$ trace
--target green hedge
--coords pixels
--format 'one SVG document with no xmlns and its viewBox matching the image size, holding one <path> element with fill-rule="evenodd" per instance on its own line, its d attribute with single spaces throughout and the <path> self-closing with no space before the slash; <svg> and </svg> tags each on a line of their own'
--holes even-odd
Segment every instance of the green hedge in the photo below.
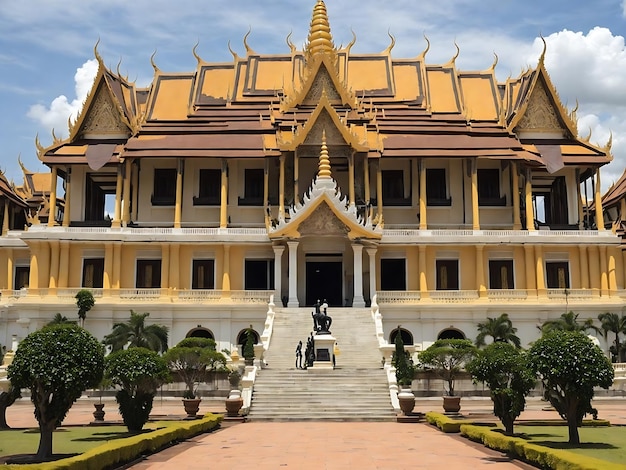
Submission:
<svg viewBox="0 0 626 470">
<path fill-rule="evenodd" d="M 470 419 L 454 419 L 438 412 L 427 412 L 425 416 L 428 423 L 438 427 L 442 431 L 446 433 L 459 433 L 461 425 L 466 424 L 478 424 Z M 491 423 L 487 423 L 483 426 L 495 427 L 496 425 Z"/>
<path fill-rule="evenodd" d="M 223 418 L 222 416 L 209 414 L 198 420 L 188 421 L 162 422 L 163 427 L 157 430 L 118 440 L 104 444 L 79 455 L 65 459 L 45 463 L 22 465 L 12 465 L 2 466 L 2 470 L 98 470 L 131 461 L 143 454 L 154 453 L 174 442 L 181 441 L 212 430 L 218 427 Z"/>
<path fill-rule="evenodd" d="M 604 470 L 625 470 L 626 466 L 612 463 L 602 460 L 584 456 L 563 450 L 545 447 L 533 444 L 524 439 L 517 437 L 511 437 L 484 427 L 464 423 L 461 427 L 461 434 L 473 441 L 478 442 L 492 449 L 503 452 L 526 461 L 541 468 L 546 468 L 560 470 L 596 470 L 600 468 Z"/>
</svg>

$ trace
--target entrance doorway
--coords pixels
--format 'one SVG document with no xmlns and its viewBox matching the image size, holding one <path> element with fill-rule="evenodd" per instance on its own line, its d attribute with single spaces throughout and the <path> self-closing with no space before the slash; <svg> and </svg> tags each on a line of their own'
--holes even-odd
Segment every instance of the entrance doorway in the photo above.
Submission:
<svg viewBox="0 0 626 470">
<path fill-rule="evenodd" d="M 327 300 L 329 307 L 343 307 L 343 284 L 342 273 L 343 269 L 341 261 L 322 261 L 316 260 L 306 262 L 306 306 L 313 306 L 317 300 L 323 301 L 325 298 Z"/>
</svg>

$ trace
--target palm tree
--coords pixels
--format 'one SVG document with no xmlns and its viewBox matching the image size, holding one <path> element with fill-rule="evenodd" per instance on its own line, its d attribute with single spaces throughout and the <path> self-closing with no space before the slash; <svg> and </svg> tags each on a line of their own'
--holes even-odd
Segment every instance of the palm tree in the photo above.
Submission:
<svg viewBox="0 0 626 470">
<path fill-rule="evenodd" d="M 498 318 L 487 318 L 487 321 L 478 324 L 478 335 L 475 342 L 476 346 L 480 347 L 486 345 L 485 338 L 488 337 L 492 337 L 494 342 L 500 342 L 511 343 L 517 348 L 521 348 L 521 340 L 516 334 L 517 328 L 513 327 L 512 322 L 509 318 L 507 313 L 503 313 Z"/>
<path fill-rule="evenodd" d="M 149 312 L 139 314 L 131 310 L 131 316 L 128 322 L 114 324 L 112 332 L 104 337 L 103 343 L 112 347 L 112 351 L 122 350 L 127 345 L 130 347 L 143 347 L 160 353 L 168 350 L 168 329 L 166 326 L 154 324 L 150 325 L 145 325 L 145 319 L 149 316 Z"/>
<path fill-rule="evenodd" d="M 624 352 L 620 343 L 620 334 L 626 334 L 626 317 L 623 313 L 620 317 L 615 313 L 606 312 L 599 315 L 598 318 L 601 322 L 601 329 L 606 340 L 609 332 L 614 333 L 615 334 L 614 345 L 610 349 L 613 355 L 613 358 L 619 362 L 624 362 Z M 615 351 L 612 351 L 613 347 Z"/>
<path fill-rule="evenodd" d="M 590 318 L 587 319 L 583 322 L 579 322 L 578 319 L 579 314 L 575 314 L 573 311 L 562 314 L 557 320 L 549 320 L 543 323 L 539 328 L 543 333 L 556 330 L 561 331 L 571 331 L 586 332 L 589 330 L 596 332 L 600 332 L 599 328 L 594 325 L 594 320 Z"/>
<path fill-rule="evenodd" d="M 74 324 L 77 322 L 68 319 L 68 318 L 64 316 L 60 313 L 56 313 L 52 321 L 48 322 L 46 326 L 56 325 L 61 324 Z"/>
</svg>

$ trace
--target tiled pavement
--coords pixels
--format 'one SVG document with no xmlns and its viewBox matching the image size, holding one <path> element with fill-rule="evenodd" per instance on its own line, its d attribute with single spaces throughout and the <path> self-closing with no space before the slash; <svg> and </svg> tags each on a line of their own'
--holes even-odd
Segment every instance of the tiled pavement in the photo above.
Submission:
<svg viewBox="0 0 626 470">
<path fill-rule="evenodd" d="M 151 456 L 133 466 L 137 470 L 151 470 L 174 469 L 178 470 L 211 468 L 220 470 L 244 468 L 248 466 L 259 470 L 284 468 L 303 469 L 375 469 L 436 468 L 461 469 L 472 468 L 517 469 L 530 467 L 515 461 L 511 461 L 500 453 L 489 451 L 460 437 L 444 434 L 428 425 L 370 422 L 250 422 L 245 424 L 225 423 L 218 431 L 200 436 Z M 599 411 L 599 418 L 609 419 L 612 423 L 626 425 L 626 400 L 619 398 L 595 400 L 594 405 Z M 36 426 L 31 402 L 23 398 L 7 410 L 7 421 L 11 427 L 27 427 Z M 70 409 L 64 425 L 86 424 L 92 420 L 93 399 L 81 399 Z M 491 415 L 491 402 L 487 399 L 463 398 L 462 411 L 465 415 L 486 418 Z M 557 412 L 546 409 L 546 402 L 530 398 L 526 409 L 520 419 L 558 418 Z M 181 416 L 182 406 L 179 399 L 162 399 L 156 398 L 152 416 Z M 440 399 L 424 399 L 417 402 L 416 411 L 440 410 Z M 204 400 L 200 412 L 223 412 L 223 401 Z M 107 421 L 120 419 L 113 401 L 107 399 L 105 408 Z"/>
</svg>

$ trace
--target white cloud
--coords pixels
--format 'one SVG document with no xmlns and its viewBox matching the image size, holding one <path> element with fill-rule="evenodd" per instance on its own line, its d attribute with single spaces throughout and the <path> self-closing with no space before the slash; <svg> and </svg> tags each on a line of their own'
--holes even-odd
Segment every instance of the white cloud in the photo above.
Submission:
<svg viewBox="0 0 626 470">
<path fill-rule="evenodd" d="M 93 84 L 94 79 L 98 70 L 98 63 L 96 59 L 86 61 L 80 68 L 78 68 L 74 77 L 76 97 L 70 101 L 65 95 L 60 95 L 53 100 L 49 106 L 38 104 L 31 106 L 27 114 L 32 119 L 48 130 L 55 129 L 57 136 L 67 136 L 68 132 L 67 125 L 69 118 L 75 119 L 82 108 L 82 106 Z"/>
</svg>

